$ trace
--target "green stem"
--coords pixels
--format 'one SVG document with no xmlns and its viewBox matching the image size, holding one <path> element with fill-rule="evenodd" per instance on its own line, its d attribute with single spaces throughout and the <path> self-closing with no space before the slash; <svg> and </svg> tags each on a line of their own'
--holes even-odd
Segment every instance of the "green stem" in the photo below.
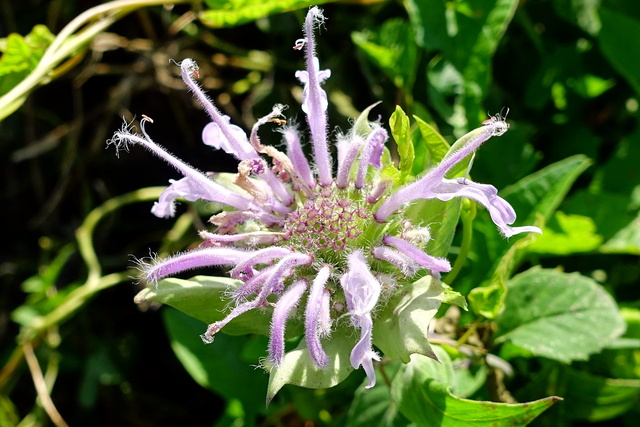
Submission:
<svg viewBox="0 0 640 427">
<path fill-rule="evenodd" d="M 472 225 L 477 211 L 476 203 L 468 203 L 468 209 L 461 210 L 462 234 L 462 240 L 459 252 L 452 269 L 443 280 L 447 284 L 451 285 L 464 266 L 471 248 L 473 233 L 473 229 Z"/>
<path fill-rule="evenodd" d="M 22 99 L 28 95 L 30 91 L 43 81 L 60 62 L 70 56 L 90 42 L 98 34 L 104 31 L 117 20 L 142 7 L 168 4 L 191 3 L 197 0 L 116 0 L 87 10 L 78 16 L 62 29 L 45 52 L 35 69 L 10 91 L 0 98 L 0 120 L 4 119 L 19 107 Z"/>
<path fill-rule="evenodd" d="M 51 312 L 35 319 L 21 333 L 20 338 L 22 342 L 33 340 L 49 328 L 57 325 L 80 309 L 92 296 L 103 290 L 130 279 L 130 272 L 121 272 L 103 276 L 101 266 L 93 245 L 93 232 L 98 224 L 104 217 L 126 205 L 138 202 L 157 199 L 165 187 L 151 187 L 138 190 L 109 200 L 89 213 L 76 233 L 79 251 L 88 269 L 88 275 L 84 284 L 70 292 L 58 306 Z"/>
</svg>

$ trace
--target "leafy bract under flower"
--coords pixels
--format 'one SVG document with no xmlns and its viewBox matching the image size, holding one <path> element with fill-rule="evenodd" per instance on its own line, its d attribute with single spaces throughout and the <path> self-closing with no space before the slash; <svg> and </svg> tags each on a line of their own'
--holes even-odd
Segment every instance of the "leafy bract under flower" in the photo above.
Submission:
<svg viewBox="0 0 640 427">
<path fill-rule="evenodd" d="M 306 114 L 314 162 L 308 160 L 302 150 L 303 134 L 288 124 L 281 129 L 287 153 L 261 143 L 258 129 L 268 123 L 284 123 L 282 105 L 258 121 L 248 135 L 219 112 L 195 80 L 199 77 L 197 63 L 187 58 L 180 63 L 183 80 L 212 119 L 202 132 L 203 143 L 236 156 L 240 164 L 232 185 L 222 184 L 180 160 L 152 141 L 145 129 L 145 119 L 141 120 L 142 135 L 135 134 L 125 125 L 108 143 L 125 150 L 131 145 L 141 145 L 174 167 L 184 176 L 169 185 L 151 211 L 159 217 L 174 216 L 176 199 L 212 201 L 227 207 L 209 220 L 217 230 L 201 232 L 203 247 L 142 265 L 145 281 L 157 285 L 156 295 L 164 296 L 162 279 L 192 269 L 211 266 L 231 268 L 232 285 L 216 294 L 229 309 L 208 326 L 201 339 L 213 343 L 216 334 L 250 312 L 271 313 L 269 352 L 262 365 L 271 372 L 268 400 L 287 382 L 312 388 L 336 385 L 353 369 L 363 368 L 368 378 L 366 388 L 375 386 L 375 362 L 381 358 L 374 345 L 388 355 L 407 362 L 412 352 L 434 357 L 426 337 L 428 326 L 442 300 L 443 290 L 438 280 L 441 274 L 452 269 L 448 260 L 428 254 L 425 249 L 430 239 L 435 238 L 420 218 L 406 216 L 406 207 L 416 200 L 466 198 L 484 204 L 501 233 L 508 237 L 521 232 L 541 232 L 536 226 L 511 227 L 516 218 L 513 208 L 497 194 L 495 187 L 462 179 L 447 179 L 445 174 L 492 137 L 502 135 L 509 127 L 499 115 L 463 137 L 443 160 L 422 176 L 401 187 L 388 171 L 395 170 L 385 146 L 389 133 L 378 123 L 367 121 L 368 108 L 351 131 L 337 137 L 337 160 L 335 176 L 327 135 L 327 96 L 321 86 L 330 76 L 330 70 L 322 70 L 315 54 L 314 28 L 325 20 L 320 9 L 313 7 L 304 22 L 304 39 L 297 40 L 294 48 L 305 51 L 306 69 L 295 74 L 304 86 L 302 110 Z M 288 323 L 303 324 L 305 337 L 294 351 L 285 352 Z M 160 301 L 175 305 L 174 297 L 158 297 Z M 196 298 L 201 298 L 195 287 L 187 287 Z"/>
</svg>

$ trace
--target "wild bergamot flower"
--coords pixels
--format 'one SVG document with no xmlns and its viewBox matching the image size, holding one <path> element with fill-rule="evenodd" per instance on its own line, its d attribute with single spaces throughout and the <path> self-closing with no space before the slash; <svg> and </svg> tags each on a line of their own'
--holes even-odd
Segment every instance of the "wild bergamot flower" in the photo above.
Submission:
<svg viewBox="0 0 640 427">
<path fill-rule="evenodd" d="M 145 281 L 156 284 L 160 279 L 191 269 L 209 266 L 227 266 L 240 285 L 227 291 L 232 304 L 225 318 L 209 325 L 201 338 L 208 344 L 232 320 L 248 311 L 273 306 L 267 359 L 264 364 L 269 369 L 280 366 L 285 355 L 285 327 L 289 318 L 303 319 L 306 348 L 314 364 L 320 368 L 327 366 L 330 358 L 322 347 L 340 322 L 348 321 L 359 335 L 350 351 L 350 365 L 365 370 L 370 388 L 375 384 L 374 361 L 381 359 L 372 344 L 374 320 L 380 310 L 409 283 L 423 276 L 439 279 L 440 273 L 452 270 L 448 259 L 431 256 L 423 250 L 431 237 L 429 227 L 406 215 L 405 208 L 418 199 L 434 199 L 445 201 L 461 197 L 471 199 L 485 206 L 502 234 L 507 237 L 523 232 L 541 232 L 535 226 L 511 227 L 517 216 L 512 207 L 498 195 L 495 187 L 464 178 L 448 179 L 444 175 L 490 138 L 502 135 L 509 127 L 500 115 L 486 121 L 483 126 L 465 135 L 462 143 L 422 176 L 403 186 L 388 171 L 394 169 L 385 145 L 389 133 L 378 123 L 358 120 L 351 131 L 336 137 L 337 159 L 332 159 L 327 128 L 327 96 L 321 85 L 332 73 L 321 69 L 315 53 L 314 28 L 325 21 L 321 10 L 313 6 L 306 17 L 303 38 L 296 41 L 294 48 L 306 52 L 306 70 L 296 72 L 296 76 L 303 85 L 302 106 L 309 127 L 313 161 L 309 162 L 302 150 L 302 136 L 295 126 L 285 125 L 281 130 L 287 153 L 262 144 L 258 135 L 259 128 L 269 122 L 283 123 L 283 106 L 277 104 L 272 112 L 257 122 L 249 135 L 220 113 L 198 84 L 198 66 L 192 59 L 184 59 L 180 64 L 182 78 L 212 119 L 201 134 L 205 144 L 232 154 L 240 161 L 234 186 L 224 185 L 176 158 L 151 140 L 145 129 L 146 117 L 141 121 L 142 135 L 133 133 L 127 124 L 108 142 L 118 149 L 128 149 L 130 145 L 141 145 L 177 169 L 184 176 L 166 188 L 151 210 L 158 217 L 173 217 L 176 199 L 213 201 L 228 207 L 210 219 L 217 231 L 202 231 L 202 247 L 143 265 Z M 427 341 L 425 336 L 407 338 Z"/>
</svg>

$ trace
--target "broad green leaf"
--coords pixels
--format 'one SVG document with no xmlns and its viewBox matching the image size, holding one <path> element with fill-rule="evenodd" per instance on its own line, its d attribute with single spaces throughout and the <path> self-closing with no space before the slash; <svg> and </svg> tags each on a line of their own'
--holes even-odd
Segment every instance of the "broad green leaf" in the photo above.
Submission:
<svg viewBox="0 0 640 427">
<path fill-rule="evenodd" d="M 390 117 L 389 122 L 391 133 L 397 145 L 399 157 L 400 157 L 399 168 L 402 178 L 406 180 L 412 169 L 414 158 L 414 149 L 411 134 L 409 118 L 400 106 L 396 106 L 394 113 Z"/>
<path fill-rule="evenodd" d="M 232 307 L 232 302 L 227 296 L 229 291 L 242 283 L 237 280 L 223 277 L 203 276 L 197 276 L 187 280 L 171 278 L 160 281 L 157 287 L 149 287 L 144 289 L 137 294 L 134 300 L 138 304 L 144 302 L 157 302 L 169 305 L 187 314 L 208 324 L 223 319 Z M 233 320 L 223 328 L 222 332 L 233 335 L 254 334 L 269 335 L 269 331 L 272 308 L 267 308 L 263 310 L 252 310 Z M 291 322 L 287 329 L 288 336 L 296 336 L 295 331 L 301 332 L 301 326 Z M 204 332 L 205 326 L 204 324 L 200 333 Z"/>
<path fill-rule="evenodd" d="M 245 411 L 251 414 L 264 412 L 263 393 L 267 388 L 267 378 L 261 370 L 256 370 L 255 366 L 258 362 L 258 357 L 253 354 L 243 357 L 252 346 L 254 340 L 259 340 L 259 348 L 267 349 L 267 338 L 258 336 L 250 337 L 235 337 L 223 334 L 218 336 L 213 344 L 205 345 L 199 337 L 203 327 L 202 322 L 171 308 L 164 308 L 163 313 L 164 321 L 172 348 L 182 365 L 198 384 L 214 391 L 227 399 L 237 399 L 241 401 Z"/>
<path fill-rule="evenodd" d="M 576 215 L 567 215 L 559 210 L 544 227 L 543 234 L 536 239 L 528 248 L 530 252 L 542 254 L 565 255 L 584 252 L 591 252 L 597 250 L 603 242 L 603 238 L 596 233 L 596 227 L 593 219 L 584 216 Z"/>
<path fill-rule="evenodd" d="M 403 367 L 396 375 L 392 381 L 391 396 L 402 414 L 410 420 L 421 426 L 437 426 L 444 427 L 467 426 L 526 425 L 560 398 L 553 397 L 520 404 L 511 404 L 476 401 L 464 399 L 454 396 L 448 389 L 452 378 L 451 361 L 445 352 L 436 350 L 442 360 L 442 364 L 418 354 L 411 357 L 411 362 Z"/>
<path fill-rule="evenodd" d="M 46 26 L 42 25 L 36 25 L 29 34 L 24 37 L 18 34 L 10 34 L 6 39 L 6 46 L 0 59 L 0 96 L 6 93 L 26 77 L 37 65 L 46 49 L 52 41 L 54 37 Z"/>
<path fill-rule="evenodd" d="M 329 359 L 327 366 L 319 367 L 315 364 L 307 347 L 306 340 L 302 340 L 296 348 L 286 353 L 280 365 L 271 367 L 269 371 L 269 380 L 266 400 L 267 405 L 284 385 L 289 384 L 315 389 L 319 389 L 332 387 L 343 381 L 353 369 L 349 359 L 350 353 L 357 340 L 357 333 L 351 328 L 343 326 L 332 332 L 330 337 L 321 341 L 323 348 Z"/>
<path fill-rule="evenodd" d="M 204 25 L 215 28 L 229 27 L 246 23 L 275 14 L 287 12 L 329 2 L 330 0 L 318 0 L 314 1 L 304 0 L 272 0 L 268 1 L 258 0 L 206 0 L 205 2 L 209 9 L 200 13 L 199 18 Z"/>
<path fill-rule="evenodd" d="M 526 177 L 500 192 L 501 196 L 509 201 L 520 217 L 525 219 L 519 222 L 529 224 L 534 222 L 537 214 L 541 214 L 545 220 L 549 220 L 577 178 L 592 162 L 583 155 L 576 155 L 550 165 Z"/>
<path fill-rule="evenodd" d="M 596 422 L 612 419 L 637 406 L 640 399 L 640 380 L 610 379 L 569 368 L 565 387 L 566 410 L 569 417 L 575 419 L 581 419 Z"/>
<path fill-rule="evenodd" d="M 510 341 L 536 355 L 566 363 L 576 360 L 586 360 L 589 355 L 600 351 L 625 331 L 625 324 L 613 299 L 601 286 L 593 280 L 575 273 L 569 274 L 557 271 L 534 268 L 515 277 L 509 281 L 504 310 L 496 320 L 498 328 L 496 342 Z"/>
<path fill-rule="evenodd" d="M 614 68 L 623 75 L 639 95 L 640 93 L 640 78 L 637 71 L 640 67 L 640 40 L 637 36 L 640 32 L 640 21 L 628 15 L 616 12 L 605 7 L 600 7 L 599 12 L 601 23 L 601 27 L 598 35 L 598 39 L 602 52 Z"/>
<path fill-rule="evenodd" d="M 506 293 L 506 283 L 511 276 L 518 265 L 522 256 L 527 251 L 529 244 L 539 236 L 531 232 L 530 234 L 518 240 L 508 248 L 508 249 L 500 258 L 495 267 L 488 285 L 478 287 L 471 289 L 468 296 L 472 309 L 477 313 L 489 319 L 494 319 L 504 309 L 504 300 Z"/>
<path fill-rule="evenodd" d="M 402 289 L 391 298 L 384 308 L 375 318 L 373 332 L 373 342 L 385 355 L 394 359 L 398 359 L 405 363 L 409 361 L 411 355 L 416 353 L 431 357 L 435 357 L 433 351 L 428 341 L 428 327 L 440 307 L 444 295 L 442 285 L 430 275 L 422 278 L 413 283 L 404 285 Z"/>
</svg>

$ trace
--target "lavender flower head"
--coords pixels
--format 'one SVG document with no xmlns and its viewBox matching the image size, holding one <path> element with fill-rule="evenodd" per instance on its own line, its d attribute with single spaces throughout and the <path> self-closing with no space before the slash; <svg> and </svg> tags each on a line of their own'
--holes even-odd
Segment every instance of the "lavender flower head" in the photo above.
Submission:
<svg viewBox="0 0 640 427">
<path fill-rule="evenodd" d="M 373 347 L 375 340 L 374 325 L 382 308 L 409 283 L 421 277 L 429 277 L 437 283 L 441 273 L 451 270 L 449 260 L 427 254 L 424 249 L 431 237 L 428 227 L 404 214 L 406 207 L 416 200 L 466 198 L 474 200 L 485 207 L 502 234 L 507 237 L 524 232 L 541 232 L 536 226 L 512 227 L 517 215 L 493 186 L 476 183 L 466 178 L 448 179 L 446 173 L 491 137 L 503 135 L 509 125 L 498 115 L 464 137 L 466 142 L 422 176 L 403 186 L 383 171 L 394 167 L 384 146 L 389 134 L 380 124 L 359 121 L 349 133 L 338 136 L 336 160 L 332 159 L 327 128 L 327 96 L 321 85 L 330 77 L 330 70 L 322 70 L 315 52 L 314 28 L 325 21 L 321 9 L 314 7 L 309 10 L 304 25 L 304 38 L 297 40 L 294 48 L 305 52 L 306 69 L 295 74 L 303 85 L 302 106 L 310 131 L 312 162 L 305 157 L 302 147 L 303 135 L 293 126 L 285 125 L 281 130 L 286 152 L 262 144 L 257 132 L 266 123 L 283 123 L 283 106 L 277 105 L 270 114 L 258 120 L 248 135 L 219 111 L 195 81 L 199 76 L 197 63 L 187 58 L 180 63 L 182 78 L 212 120 L 202 133 L 204 143 L 233 155 L 240 161 L 233 186 L 224 185 L 172 155 L 151 140 L 145 129 L 146 118 L 141 121 L 142 135 L 133 133 L 126 124 L 108 143 L 120 149 L 141 145 L 177 169 L 183 177 L 169 184 L 152 208 L 152 213 L 160 217 L 174 216 L 176 199 L 213 201 L 228 207 L 209 220 L 216 226 L 215 232 L 203 231 L 201 248 L 143 265 L 144 281 L 155 285 L 163 278 L 200 267 L 226 266 L 237 285 L 227 291 L 231 299 L 230 309 L 224 318 L 209 325 L 201 339 L 210 344 L 218 332 L 236 318 L 252 310 L 268 308 L 272 310 L 268 356 L 264 364 L 268 370 L 277 369 L 286 360 L 285 343 L 287 320 L 303 319 L 304 333 L 303 350 L 318 371 L 324 369 L 334 361 L 325 349 L 338 329 L 350 329 L 349 361 L 352 368 L 363 368 L 368 378 L 366 388 L 375 386 L 374 362 L 381 358 Z"/>
</svg>

